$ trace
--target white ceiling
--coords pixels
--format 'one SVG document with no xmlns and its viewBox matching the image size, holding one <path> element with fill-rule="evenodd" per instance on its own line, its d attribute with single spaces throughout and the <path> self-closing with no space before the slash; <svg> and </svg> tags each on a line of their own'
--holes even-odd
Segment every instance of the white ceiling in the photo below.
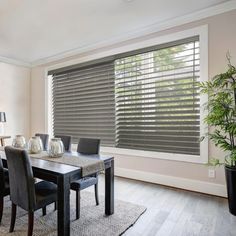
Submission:
<svg viewBox="0 0 236 236">
<path fill-rule="evenodd" d="M 0 0 L 0 56 L 30 63 L 63 53 L 74 49 L 83 48 L 110 39 L 124 35 L 150 25 L 161 23 L 188 14 L 225 2 L 227 0 Z"/>
</svg>

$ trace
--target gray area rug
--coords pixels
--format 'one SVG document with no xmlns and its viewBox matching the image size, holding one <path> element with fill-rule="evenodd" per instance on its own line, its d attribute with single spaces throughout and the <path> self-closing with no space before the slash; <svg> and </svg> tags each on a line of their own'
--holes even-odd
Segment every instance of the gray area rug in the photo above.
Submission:
<svg viewBox="0 0 236 236">
<path fill-rule="evenodd" d="M 81 191 L 81 215 L 79 220 L 75 220 L 75 203 L 74 199 L 71 199 L 71 236 L 113 236 L 120 235 L 125 232 L 128 228 L 132 226 L 145 211 L 147 209 L 143 206 L 137 205 L 131 203 L 118 200 L 115 200 L 115 214 L 108 216 L 104 216 L 104 196 L 100 196 L 100 206 L 95 206 L 94 194 L 86 191 Z M 11 203 L 6 196 L 2 222 L 0 229 L 0 235 L 2 236 L 6 235 L 17 236 L 23 236 L 27 235 L 28 219 L 27 212 L 17 207 L 17 217 L 15 226 L 15 230 L 12 234 L 8 233 L 10 222 Z M 42 217 L 42 211 L 38 210 L 35 214 L 34 231 L 34 236 L 44 236 L 48 235 L 52 236 L 57 235 L 57 212 L 53 210 L 55 205 L 51 205 L 47 207 L 47 215 Z"/>
</svg>

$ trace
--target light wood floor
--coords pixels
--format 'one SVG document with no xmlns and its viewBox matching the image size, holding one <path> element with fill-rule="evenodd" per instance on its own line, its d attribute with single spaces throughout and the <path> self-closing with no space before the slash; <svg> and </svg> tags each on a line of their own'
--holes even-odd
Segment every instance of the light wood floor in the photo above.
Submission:
<svg viewBox="0 0 236 236">
<path fill-rule="evenodd" d="M 115 198 L 126 201 L 146 206 L 147 210 L 139 219 L 123 236 L 176 236 L 180 235 L 187 236 L 191 236 L 195 235 L 200 236 L 236 236 L 236 217 L 232 215 L 228 212 L 227 199 L 186 191 L 167 187 L 123 178 L 115 178 Z M 103 175 L 100 175 L 99 184 L 99 193 L 104 196 L 104 179 Z M 93 191 L 93 188 L 89 188 L 88 191 Z"/>
</svg>

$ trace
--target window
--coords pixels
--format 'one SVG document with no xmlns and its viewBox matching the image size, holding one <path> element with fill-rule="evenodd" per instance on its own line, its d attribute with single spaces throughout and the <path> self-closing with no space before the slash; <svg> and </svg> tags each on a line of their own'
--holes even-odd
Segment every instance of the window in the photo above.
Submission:
<svg viewBox="0 0 236 236">
<path fill-rule="evenodd" d="M 49 72 L 52 77 L 53 129 L 55 135 L 63 134 L 72 135 L 75 143 L 81 137 L 101 138 L 103 146 L 111 146 L 119 148 L 123 148 L 181 154 L 200 155 L 200 146 L 199 142 L 200 132 L 200 97 L 198 85 L 200 74 L 199 36 L 173 42 L 113 56 L 99 60 L 54 70 Z"/>
<path fill-rule="evenodd" d="M 102 145 L 110 146 L 114 146 L 115 140 L 115 112 L 114 89 L 114 61 L 97 64 L 92 66 L 84 66 L 74 69 L 59 71 L 53 74 L 52 85 L 53 126 L 54 135 L 72 135 L 74 143 L 77 143 L 80 137 L 90 137 L 102 139 Z"/>
<path fill-rule="evenodd" d="M 117 147 L 165 152 L 199 155 L 200 151 L 199 137 L 200 133 L 200 97 L 198 85 L 199 79 L 199 42 L 198 38 L 193 38 L 169 47 L 169 46 L 155 50 L 126 57 L 121 58 L 115 61 L 116 121 L 117 119 L 116 128 L 117 131 L 116 142 Z"/>
</svg>

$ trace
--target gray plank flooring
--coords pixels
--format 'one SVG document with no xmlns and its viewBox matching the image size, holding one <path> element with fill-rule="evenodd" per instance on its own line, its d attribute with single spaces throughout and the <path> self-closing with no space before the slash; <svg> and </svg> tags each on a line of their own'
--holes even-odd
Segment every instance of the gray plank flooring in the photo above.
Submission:
<svg viewBox="0 0 236 236">
<path fill-rule="evenodd" d="M 186 191 L 154 184 L 117 177 L 115 179 L 115 198 L 126 201 L 146 206 L 147 210 L 132 227 L 125 232 L 124 236 L 236 236 L 236 217 L 230 214 L 228 210 L 227 200 L 223 198 Z M 104 176 L 100 174 L 99 185 L 99 193 L 104 196 Z M 93 188 L 89 188 L 88 191 L 93 191 Z"/>
</svg>

